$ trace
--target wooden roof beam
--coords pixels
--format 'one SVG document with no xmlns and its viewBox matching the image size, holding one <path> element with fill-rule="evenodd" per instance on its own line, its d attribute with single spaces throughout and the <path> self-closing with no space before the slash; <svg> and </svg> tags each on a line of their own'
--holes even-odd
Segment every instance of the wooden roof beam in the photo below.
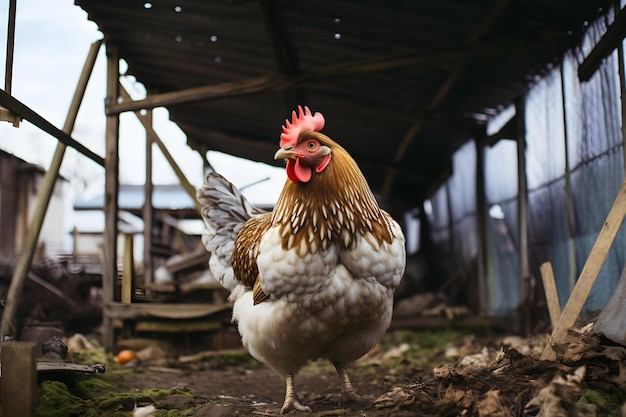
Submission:
<svg viewBox="0 0 626 417">
<path fill-rule="evenodd" d="M 276 4 L 276 0 L 259 0 L 259 4 L 268 36 L 274 52 L 278 73 L 284 76 L 294 76 L 300 72 L 298 52 L 296 46 L 290 39 L 288 35 L 286 25 L 279 6 Z M 283 97 L 287 113 L 298 105 L 307 102 L 306 92 L 299 88 L 290 88 L 283 91 Z"/>
<path fill-rule="evenodd" d="M 106 115 L 117 114 L 124 112 L 167 106 L 197 101 L 214 100 L 224 98 L 271 91 L 282 91 L 286 89 L 314 83 L 319 80 L 387 70 L 403 67 L 422 68 L 458 64 L 476 59 L 522 53 L 527 51 L 567 44 L 568 40 L 567 36 L 559 36 L 538 42 L 500 41 L 492 43 L 468 45 L 464 43 L 455 47 L 422 53 L 382 56 L 371 59 L 326 66 L 292 76 L 264 76 L 242 80 L 237 82 L 230 82 L 153 95 L 141 100 L 110 103 L 106 106 Z"/>
<path fill-rule="evenodd" d="M 578 68 L 578 75 L 581 82 L 585 82 L 589 80 L 600 66 L 602 62 L 607 56 L 611 55 L 626 36 L 626 13 L 625 9 L 621 9 L 617 14 L 614 20 L 600 40 Z"/>
<path fill-rule="evenodd" d="M 259 0 L 259 4 L 268 36 L 273 49 L 276 62 L 279 73 L 286 75 L 293 75 L 299 72 L 299 63 L 298 54 L 294 44 L 289 39 L 283 17 L 275 0 Z"/>
<path fill-rule="evenodd" d="M 73 148 L 80 153 L 100 165 L 104 167 L 104 159 L 71 137 L 68 133 L 64 132 L 53 125 L 49 121 L 21 102 L 3 90 L 0 90 L 0 105 L 22 118 L 27 120 L 34 125 L 57 139 L 59 141 Z"/>
<path fill-rule="evenodd" d="M 432 99 L 428 106 L 428 111 L 434 111 L 440 106 L 456 85 L 465 69 L 466 61 L 460 61 L 445 81 Z M 468 41 L 469 46 L 476 44 L 477 41 L 488 32 L 504 11 L 508 4 L 508 0 L 497 0 L 488 15 L 470 37 Z M 411 126 L 404 136 L 397 149 L 393 162 L 396 163 L 403 159 L 410 145 L 422 129 L 424 125 L 424 118 L 420 117 Z M 389 170 L 385 179 L 383 189 L 383 196 L 388 197 L 392 189 L 396 174 L 395 170 Z"/>
</svg>

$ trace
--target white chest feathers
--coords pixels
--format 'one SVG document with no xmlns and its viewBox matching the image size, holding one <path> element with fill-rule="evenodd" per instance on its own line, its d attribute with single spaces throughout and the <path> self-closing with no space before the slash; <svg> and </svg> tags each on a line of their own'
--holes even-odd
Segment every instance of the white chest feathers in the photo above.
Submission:
<svg viewBox="0 0 626 417">
<path fill-rule="evenodd" d="M 315 251 L 301 251 L 298 247 L 287 250 L 282 249 L 282 240 L 277 227 L 269 229 L 262 240 L 257 261 L 261 285 L 264 292 L 274 300 L 284 299 L 289 302 L 302 302 L 312 298 L 324 304 L 332 302 L 333 298 L 353 287 L 379 285 L 392 291 L 399 285 L 404 269 L 405 260 L 404 241 L 398 225 L 398 230 L 394 230 L 400 238 L 396 238 L 391 244 L 384 243 L 380 246 L 372 236 L 359 237 L 354 248 L 346 249 L 338 245 L 330 245 L 327 249 L 315 248 Z"/>
</svg>

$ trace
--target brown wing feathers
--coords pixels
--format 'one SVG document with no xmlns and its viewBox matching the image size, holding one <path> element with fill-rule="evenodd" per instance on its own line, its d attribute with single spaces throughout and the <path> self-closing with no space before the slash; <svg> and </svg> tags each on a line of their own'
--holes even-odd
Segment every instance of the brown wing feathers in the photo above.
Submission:
<svg viewBox="0 0 626 417">
<path fill-rule="evenodd" d="M 260 286 L 258 269 L 256 261 L 259 251 L 260 241 L 264 234 L 269 228 L 271 224 L 271 213 L 267 213 L 251 219 L 242 227 L 238 234 L 232 254 L 232 266 L 235 277 L 248 287 L 253 289 L 253 293 L 255 304 L 269 300 L 269 297 L 262 290 Z"/>
</svg>

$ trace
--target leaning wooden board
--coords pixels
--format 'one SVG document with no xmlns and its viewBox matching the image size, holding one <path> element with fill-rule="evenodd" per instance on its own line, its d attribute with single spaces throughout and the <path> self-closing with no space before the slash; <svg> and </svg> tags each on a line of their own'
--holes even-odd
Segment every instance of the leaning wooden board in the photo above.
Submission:
<svg viewBox="0 0 626 417">
<path fill-rule="evenodd" d="M 556 354 L 551 346 L 564 340 L 568 330 L 573 327 L 600 271 L 610 248 L 626 215 L 626 180 L 621 186 L 607 217 L 601 229 L 571 294 L 551 335 L 549 342 L 542 355 L 541 360 L 556 360 Z"/>
</svg>

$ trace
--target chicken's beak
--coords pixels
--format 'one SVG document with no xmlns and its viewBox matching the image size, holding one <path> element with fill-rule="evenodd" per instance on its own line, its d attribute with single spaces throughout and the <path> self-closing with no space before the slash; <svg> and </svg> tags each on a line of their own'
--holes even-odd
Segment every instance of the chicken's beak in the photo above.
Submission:
<svg viewBox="0 0 626 417">
<path fill-rule="evenodd" d="M 274 158 L 275 160 L 284 159 L 295 159 L 297 155 L 295 151 L 294 153 L 292 150 L 293 146 L 292 148 L 291 144 L 280 149 L 275 153 Z"/>
</svg>

